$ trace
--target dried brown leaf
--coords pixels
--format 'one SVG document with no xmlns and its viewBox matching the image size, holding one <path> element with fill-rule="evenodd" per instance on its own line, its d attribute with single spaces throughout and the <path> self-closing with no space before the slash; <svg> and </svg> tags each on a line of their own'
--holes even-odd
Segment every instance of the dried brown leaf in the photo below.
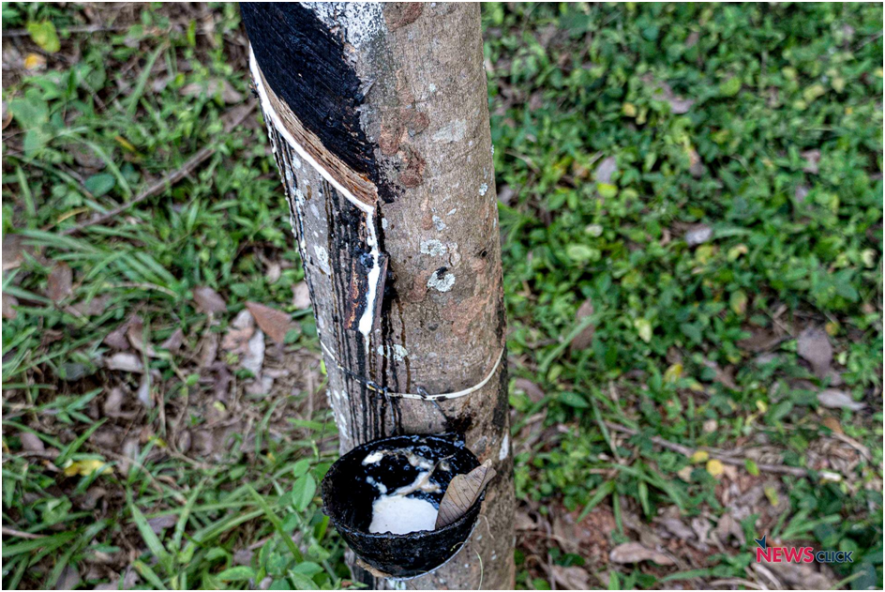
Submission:
<svg viewBox="0 0 885 592">
<path fill-rule="evenodd" d="M 111 370 L 119 370 L 129 372 L 143 372 L 143 365 L 140 357 L 131 353 L 120 352 L 113 355 L 106 360 L 106 367 Z"/>
<path fill-rule="evenodd" d="M 254 302 L 246 302 L 246 306 L 253 316 L 260 329 L 266 333 L 275 343 L 282 344 L 288 331 L 292 324 L 289 314 Z"/>
<path fill-rule="evenodd" d="M 184 341 L 184 334 L 182 328 L 177 328 L 167 339 L 160 344 L 160 347 L 169 351 L 174 354 L 179 351 Z"/>
<path fill-rule="evenodd" d="M 839 420 L 836 418 L 831 416 L 827 416 L 822 420 L 823 425 L 835 433 L 840 435 L 844 435 L 844 431 L 841 427 Z"/>
<path fill-rule="evenodd" d="M 594 171 L 593 176 L 594 181 L 601 183 L 611 183 L 612 176 L 617 170 L 616 158 L 613 156 L 609 156 L 601 161 Z"/>
<path fill-rule="evenodd" d="M 13 116 L 12 112 L 8 108 L 7 102 L 4 100 L 2 103 L 2 117 L 0 117 L 2 120 L 2 128 L 4 131 L 11 122 Z"/>
<path fill-rule="evenodd" d="M 165 514 L 146 520 L 151 529 L 155 534 L 160 535 L 163 530 L 171 528 L 176 525 L 178 518 L 177 514 Z"/>
<path fill-rule="evenodd" d="M 276 262 L 272 262 L 267 265 L 267 269 L 265 275 L 266 280 L 270 284 L 274 284 L 281 278 L 282 268 L 280 264 Z"/>
<path fill-rule="evenodd" d="M 135 350 L 150 357 L 157 357 L 157 354 L 150 343 L 144 344 L 144 324 L 141 318 L 134 314 L 128 325 L 127 336 L 129 342 Z"/>
<path fill-rule="evenodd" d="M 666 566 L 674 564 L 674 561 L 669 557 L 657 551 L 648 548 L 637 542 L 630 542 L 619 545 L 612 550 L 610 554 L 610 560 L 615 563 L 623 564 L 632 563 L 638 563 L 644 561 L 652 561 L 657 564 Z"/>
<path fill-rule="evenodd" d="M 293 295 L 292 304 L 296 309 L 301 310 L 309 308 L 311 304 L 309 287 L 305 280 L 296 284 L 292 288 Z"/>
<path fill-rule="evenodd" d="M 653 87 L 653 91 L 656 99 L 669 103 L 671 107 L 671 113 L 676 114 L 682 114 L 687 113 L 696 101 L 693 99 L 688 99 L 675 95 L 670 86 L 667 82 L 657 81 L 652 74 L 647 74 L 642 77 L 642 81 L 648 85 Z"/>
<path fill-rule="evenodd" d="M 23 239 L 21 235 L 15 234 L 8 234 L 3 237 L 2 260 L 3 271 L 14 269 L 20 266 L 24 259 L 24 251 L 22 243 Z"/>
<path fill-rule="evenodd" d="M 865 408 L 864 404 L 854 400 L 850 393 L 836 389 L 826 389 L 817 394 L 818 401 L 821 405 L 828 408 L 832 408 L 849 409 L 853 411 L 858 411 Z"/>
<path fill-rule="evenodd" d="M 58 579 L 54 588 L 56 590 L 72 590 L 79 586 L 81 582 L 81 578 L 77 567 L 72 564 L 68 564 L 63 569 Z"/>
<path fill-rule="evenodd" d="M 249 341 L 255 333 L 255 324 L 253 316 L 248 309 L 243 309 L 231 323 L 230 327 L 224 337 L 221 344 L 222 349 L 238 353 L 243 353 L 247 351 Z"/>
<path fill-rule="evenodd" d="M 72 291 L 72 270 L 67 264 L 62 262 L 55 265 L 48 276 L 47 289 L 47 294 L 50 299 L 57 303 L 65 299 Z"/>
<path fill-rule="evenodd" d="M 524 391 L 531 401 L 535 403 L 539 402 L 545 396 L 545 392 L 536 383 L 524 378 L 517 378 L 514 382 L 515 389 Z"/>
<path fill-rule="evenodd" d="M 706 170 L 700 156 L 695 149 L 689 151 L 690 164 L 689 173 L 695 178 L 701 178 L 704 174 Z"/>
<path fill-rule="evenodd" d="M 43 441 L 33 433 L 27 432 L 20 432 L 19 435 L 20 441 L 24 450 L 31 452 L 36 452 L 40 453 L 44 452 L 45 448 Z"/>
<path fill-rule="evenodd" d="M 566 567 L 559 565 L 552 566 L 554 580 L 564 589 L 571 590 L 586 590 L 590 589 L 590 575 L 583 567 L 575 566 Z"/>
<path fill-rule="evenodd" d="M 591 345 L 595 332 L 595 325 L 591 324 L 583 329 L 571 342 L 571 349 L 576 351 L 585 349 Z M 576 316 L 576 321 L 580 322 L 581 320 L 594 314 L 594 308 L 591 299 L 587 298 L 581 305 L 577 311 Z"/>
<path fill-rule="evenodd" d="M 456 475 L 449 484 L 441 502 L 435 528 L 440 529 L 456 521 L 470 509 L 479 497 L 486 486 L 497 473 L 491 466 L 492 462 L 489 458 L 483 464 L 466 474 Z"/>
<path fill-rule="evenodd" d="M 819 170 L 819 163 L 821 159 L 821 151 L 817 149 L 805 151 L 799 153 L 805 161 L 803 167 L 803 171 L 812 174 L 818 174 Z"/>
<path fill-rule="evenodd" d="M 222 297 L 213 289 L 207 286 L 203 286 L 193 289 L 194 297 L 198 309 L 206 314 L 213 313 L 222 313 L 226 311 L 227 307 L 226 303 Z"/>
<path fill-rule="evenodd" d="M 205 93 L 209 98 L 217 94 L 220 88 L 222 100 L 227 104 L 241 103 L 243 99 L 242 94 L 235 90 L 227 80 L 212 79 L 208 81 L 200 83 L 190 83 L 181 88 L 180 93 L 185 96 L 193 96 Z"/>
<path fill-rule="evenodd" d="M 713 229 L 707 225 L 702 224 L 694 227 L 685 234 L 685 239 L 688 246 L 696 246 L 710 241 L 713 236 Z"/>
<path fill-rule="evenodd" d="M 264 334 L 261 330 L 257 330 L 251 339 L 249 339 L 246 346 L 246 350 L 240 361 L 242 367 L 252 372 L 253 375 L 257 377 L 260 375 L 265 353 L 265 345 Z"/>
<path fill-rule="evenodd" d="M 219 337 L 217 333 L 207 330 L 201 340 L 200 349 L 199 361 L 198 363 L 200 368 L 206 368 L 213 363 L 217 355 L 219 344 Z"/>
<path fill-rule="evenodd" d="M 521 510 L 517 510 L 515 517 L 515 530 L 519 531 L 524 530 L 528 531 L 537 529 L 537 525 L 534 519 L 529 514 Z"/>
<path fill-rule="evenodd" d="M 71 306 L 71 309 L 75 311 L 78 315 L 85 316 L 96 316 L 105 312 L 111 299 L 111 295 L 103 295 L 87 300 L 83 300 Z"/>
<path fill-rule="evenodd" d="M 823 329 L 816 327 L 807 327 L 799 336 L 797 340 L 797 354 L 811 364 L 812 368 L 817 376 L 822 377 L 826 375 L 829 369 L 833 356 L 833 349 L 827 334 Z"/>
<path fill-rule="evenodd" d="M 2 295 L 2 318 L 7 319 L 15 319 L 18 313 L 14 307 L 18 305 L 18 300 L 14 296 L 4 293 Z"/>
<path fill-rule="evenodd" d="M 103 405 L 103 410 L 104 416 L 114 418 L 130 418 L 135 416 L 137 414 L 130 412 L 123 412 L 122 408 L 125 401 L 125 396 L 122 388 L 118 387 L 112 388 Z"/>
<path fill-rule="evenodd" d="M 126 336 L 128 328 L 128 320 L 106 336 L 103 342 L 114 348 L 120 350 L 124 350 L 129 349 L 129 342 Z"/>
</svg>

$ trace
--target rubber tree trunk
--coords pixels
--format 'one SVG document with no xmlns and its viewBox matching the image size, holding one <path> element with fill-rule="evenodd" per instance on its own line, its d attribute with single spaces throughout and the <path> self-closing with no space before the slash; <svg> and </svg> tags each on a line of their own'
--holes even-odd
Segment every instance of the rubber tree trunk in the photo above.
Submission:
<svg viewBox="0 0 885 592">
<path fill-rule="evenodd" d="M 478 4 L 278 3 L 241 3 L 251 47 L 250 66 L 289 203 L 291 220 L 306 272 L 329 379 L 328 395 L 339 430 L 342 454 L 360 443 L 391 435 L 460 432 L 480 461 L 492 458 L 497 475 L 487 491 L 483 512 L 470 539 L 452 560 L 432 572 L 404 582 L 394 582 L 355 568 L 355 576 L 373 587 L 505 589 L 513 587 L 513 489 L 506 373 L 505 330 L 497 207 Z"/>
</svg>

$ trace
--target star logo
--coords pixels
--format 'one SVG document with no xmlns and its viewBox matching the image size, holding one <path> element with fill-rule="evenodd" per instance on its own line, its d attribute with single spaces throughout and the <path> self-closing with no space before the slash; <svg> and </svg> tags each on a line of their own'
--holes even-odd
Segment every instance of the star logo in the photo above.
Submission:
<svg viewBox="0 0 885 592">
<path fill-rule="evenodd" d="M 767 549 L 767 544 L 766 542 L 767 534 L 760 539 L 754 539 L 757 544 L 763 549 Z"/>
</svg>

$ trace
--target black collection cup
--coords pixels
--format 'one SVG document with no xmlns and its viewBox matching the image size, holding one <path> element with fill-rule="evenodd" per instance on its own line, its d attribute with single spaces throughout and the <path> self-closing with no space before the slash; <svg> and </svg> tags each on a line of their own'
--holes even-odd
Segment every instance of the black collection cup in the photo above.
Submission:
<svg viewBox="0 0 885 592">
<path fill-rule="evenodd" d="M 375 440 L 352 449 L 332 465 L 321 483 L 324 511 L 351 548 L 363 561 L 382 572 L 398 578 L 409 578 L 425 573 L 443 564 L 455 554 L 470 535 L 477 520 L 484 494 L 456 521 L 440 529 L 400 534 L 368 532 L 373 516 L 373 502 L 382 494 L 372 483 L 383 483 L 389 493 L 412 484 L 420 473 L 427 470 L 409 463 L 408 451 L 434 464 L 439 461 L 429 480 L 438 486 L 438 491 L 430 492 L 418 490 L 407 496 L 428 501 L 438 508 L 448 484 L 455 475 L 467 473 L 479 466 L 479 462 L 458 437 L 446 434 L 397 436 Z M 376 463 L 362 464 L 368 455 L 381 451 L 400 451 L 404 454 L 386 454 Z"/>
</svg>

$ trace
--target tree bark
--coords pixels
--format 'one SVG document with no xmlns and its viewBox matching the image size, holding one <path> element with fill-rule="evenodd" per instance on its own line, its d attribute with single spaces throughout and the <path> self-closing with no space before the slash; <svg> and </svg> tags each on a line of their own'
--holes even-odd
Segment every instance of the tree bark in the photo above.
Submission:
<svg viewBox="0 0 885 592">
<path fill-rule="evenodd" d="M 289 203 L 291 221 L 304 265 L 329 379 L 327 391 L 339 431 L 342 454 L 360 443 L 391 435 L 458 432 L 481 461 L 492 458 L 497 475 L 488 488 L 480 520 L 467 543 L 448 563 L 420 577 L 398 583 L 355 570 L 372 587 L 504 589 L 513 588 L 513 488 L 506 372 L 505 329 L 497 207 L 478 4 L 347 3 L 241 4 L 250 43 L 250 66 Z"/>
</svg>

